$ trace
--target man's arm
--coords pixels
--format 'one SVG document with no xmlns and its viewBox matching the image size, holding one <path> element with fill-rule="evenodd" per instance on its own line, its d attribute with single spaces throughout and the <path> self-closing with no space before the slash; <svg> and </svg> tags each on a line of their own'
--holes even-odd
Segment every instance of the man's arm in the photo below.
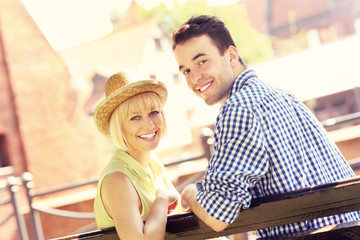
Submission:
<svg viewBox="0 0 360 240">
<path fill-rule="evenodd" d="M 198 217 L 207 225 L 215 231 L 218 232 L 223 231 L 229 224 L 230 223 L 223 222 L 218 220 L 214 218 L 208 213 L 206 211 L 197 201 L 196 199 L 197 191 L 195 184 L 191 184 L 191 185 L 186 186 L 182 193 L 181 200 L 182 207 L 186 209 L 186 208 L 190 208 L 194 214 Z"/>
</svg>

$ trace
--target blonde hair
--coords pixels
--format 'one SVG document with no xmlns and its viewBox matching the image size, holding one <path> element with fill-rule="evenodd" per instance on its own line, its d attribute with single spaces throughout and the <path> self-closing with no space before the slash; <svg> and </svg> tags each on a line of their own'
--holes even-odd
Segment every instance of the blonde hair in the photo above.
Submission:
<svg viewBox="0 0 360 240">
<path fill-rule="evenodd" d="M 109 125 L 111 138 L 115 145 L 117 147 L 125 151 L 129 150 L 129 146 L 125 138 L 122 126 L 124 120 L 128 119 L 133 112 L 138 112 L 140 115 L 144 113 L 149 112 L 155 109 L 160 112 L 163 118 L 163 128 L 161 132 L 161 138 L 163 138 L 167 131 L 167 125 L 165 117 L 163 110 L 164 103 L 162 103 L 160 99 L 156 93 L 152 92 L 146 92 L 134 96 L 128 99 L 122 103 L 115 109 L 110 118 L 110 123 Z"/>
</svg>

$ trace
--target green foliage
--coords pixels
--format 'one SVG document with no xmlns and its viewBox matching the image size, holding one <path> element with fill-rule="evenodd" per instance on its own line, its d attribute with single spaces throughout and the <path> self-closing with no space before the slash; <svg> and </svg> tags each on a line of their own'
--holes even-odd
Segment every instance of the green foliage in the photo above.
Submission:
<svg viewBox="0 0 360 240">
<path fill-rule="evenodd" d="M 308 43 L 307 37 L 306 30 L 301 30 L 296 33 L 292 34 L 292 36 L 287 38 L 281 38 L 273 37 L 272 39 L 274 52 L 276 57 L 281 57 L 286 56 L 290 54 L 293 54 L 298 53 L 305 50 L 309 48 Z"/>
<path fill-rule="evenodd" d="M 205 0 L 189 0 L 183 3 L 175 1 L 173 6 L 170 10 L 165 4 L 161 4 L 157 7 L 149 11 L 139 8 L 137 14 L 140 19 L 154 18 L 158 19 L 169 33 L 170 34 L 178 27 L 192 16 L 204 14 L 217 16 L 225 23 L 231 33 L 241 56 L 247 65 L 251 65 L 271 59 L 273 57 L 273 53 L 271 41 L 269 37 L 256 31 L 251 25 L 248 19 L 245 7 L 238 3 L 226 6 L 221 5 L 217 6 L 209 6 Z"/>
</svg>

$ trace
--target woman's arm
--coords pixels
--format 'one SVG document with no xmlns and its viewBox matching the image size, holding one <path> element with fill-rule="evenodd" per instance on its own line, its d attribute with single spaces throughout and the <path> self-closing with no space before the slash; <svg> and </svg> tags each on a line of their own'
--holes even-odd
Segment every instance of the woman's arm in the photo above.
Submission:
<svg viewBox="0 0 360 240">
<path fill-rule="evenodd" d="M 164 239 L 165 233 L 165 229 L 167 218 L 168 205 L 177 200 L 178 194 L 164 191 L 160 191 L 153 203 L 145 223 L 144 224 L 140 216 L 141 206 L 139 197 L 130 179 L 124 174 L 120 172 L 115 172 L 106 176 L 103 181 L 101 188 L 101 197 L 107 212 L 114 220 L 116 229 L 120 239 L 123 240 L 133 240 L 150 239 L 154 240 L 159 239 Z"/>
</svg>

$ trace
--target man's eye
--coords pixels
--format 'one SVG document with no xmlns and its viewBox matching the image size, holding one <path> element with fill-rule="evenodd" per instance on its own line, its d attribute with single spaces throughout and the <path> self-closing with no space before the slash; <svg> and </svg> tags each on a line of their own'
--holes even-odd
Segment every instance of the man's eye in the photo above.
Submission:
<svg viewBox="0 0 360 240">
<path fill-rule="evenodd" d="M 199 62 L 199 65 L 202 65 L 207 62 L 207 60 L 203 60 Z"/>
<path fill-rule="evenodd" d="M 190 71 L 191 70 L 184 70 L 183 73 L 183 75 L 187 75 Z"/>
</svg>

